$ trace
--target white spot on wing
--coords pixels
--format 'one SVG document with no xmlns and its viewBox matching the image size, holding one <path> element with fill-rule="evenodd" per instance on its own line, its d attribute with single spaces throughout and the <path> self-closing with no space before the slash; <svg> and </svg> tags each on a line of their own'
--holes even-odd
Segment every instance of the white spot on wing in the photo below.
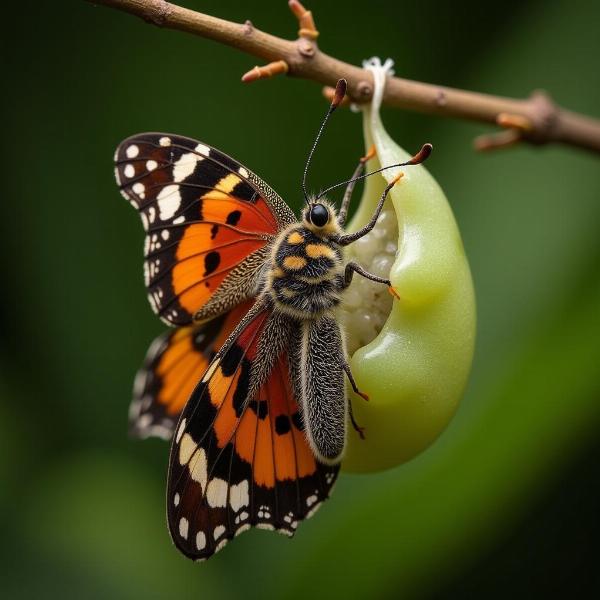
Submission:
<svg viewBox="0 0 600 600">
<path fill-rule="evenodd" d="M 312 495 L 308 497 L 307 496 L 306 503 L 308 507 L 311 507 L 316 501 L 317 503 L 318 498 L 316 495 Z"/>
<path fill-rule="evenodd" d="M 147 297 L 152 308 L 155 312 L 158 312 L 158 308 L 154 297 L 150 292 L 147 296 Z M 146 277 L 146 272 L 145 275 Z"/>
<path fill-rule="evenodd" d="M 174 164 L 173 171 L 173 178 L 175 182 L 180 182 L 182 181 L 194 172 L 198 161 L 203 160 L 194 153 L 187 153 L 182 155 L 178 161 Z"/>
<path fill-rule="evenodd" d="M 204 532 L 203 531 L 199 531 L 196 535 L 196 546 L 198 550 L 202 550 L 205 548 L 206 544 L 206 536 Z"/>
<path fill-rule="evenodd" d="M 234 535 L 237 536 L 244 532 L 248 530 L 252 527 L 248 524 L 243 524 L 236 530 Z"/>
<path fill-rule="evenodd" d="M 186 420 L 184 417 L 181 422 L 178 429 L 176 437 L 176 443 L 179 443 L 180 441 L 186 426 Z"/>
<path fill-rule="evenodd" d="M 238 512 L 242 507 L 249 505 L 249 487 L 248 480 L 245 480 L 236 485 L 232 485 L 230 489 L 230 505 L 234 512 Z"/>
<path fill-rule="evenodd" d="M 140 429 L 145 429 L 149 426 L 151 425 L 152 421 L 153 420 L 151 415 L 149 414 L 145 414 L 141 416 L 140 416 L 137 421 L 137 427 Z"/>
<path fill-rule="evenodd" d="M 190 476 L 192 479 L 200 484 L 203 491 L 206 489 L 207 479 L 207 461 L 205 452 L 203 448 L 199 448 L 193 456 L 188 466 L 190 472 Z"/>
<path fill-rule="evenodd" d="M 173 217 L 179 208 L 181 203 L 181 198 L 178 185 L 168 185 L 163 188 L 157 197 L 160 217 L 163 220 L 167 220 Z"/>
<path fill-rule="evenodd" d="M 218 366 L 219 366 L 220 360 L 221 359 L 215 359 L 211 365 L 210 365 L 203 378 L 202 377 L 202 382 L 206 382 L 210 380 Z"/>
<path fill-rule="evenodd" d="M 208 157 L 210 153 L 210 148 L 207 146 L 203 144 L 198 144 L 195 149 L 198 153 L 204 156 Z"/>
<path fill-rule="evenodd" d="M 248 178 L 249 174 L 247 170 L 243 167 L 239 167 L 238 172 L 242 177 L 247 178 Z"/>
<path fill-rule="evenodd" d="M 148 373 L 145 369 L 140 369 L 137 373 L 134 380 L 133 392 L 135 397 L 139 397 L 143 392 L 145 388 L 146 382 L 148 377 Z M 154 341 L 149 350 L 148 353 L 150 353 L 152 347 L 157 340 Z"/>
<path fill-rule="evenodd" d="M 182 215 L 173 220 L 173 224 L 179 224 L 184 223 L 185 219 L 185 217 L 186 216 Z"/>
<path fill-rule="evenodd" d="M 131 178 L 135 175 L 135 170 L 133 165 L 131 164 L 127 164 L 124 169 L 124 173 L 126 177 Z"/>
<path fill-rule="evenodd" d="M 179 461 L 182 466 L 187 465 L 197 448 L 197 445 L 194 441 L 190 434 L 186 433 L 182 437 L 179 449 Z"/>
<path fill-rule="evenodd" d="M 179 522 L 179 531 L 180 535 L 183 539 L 187 539 L 189 527 L 189 523 L 187 519 L 184 517 L 182 517 Z"/>
<path fill-rule="evenodd" d="M 222 525 L 218 525 L 214 530 L 213 536 L 216 541 L 224 532 L 225 534 L 226 528 Z"/>
<path fill-rule="evenodd" d="M 161 238 L 165 241 L 167 241 L 169 238 L 170 234 L 169 230 L 165 229 L 161 231 Z"/>
<path fill-rule="evenodd" d="M 215 552 L 217 552 L 223 548 L 228 542 L 229 541 L 225 538 L 218 543 L 215 548 Z"/>
<path fill-rule="evenodd" d="M 179 505 L 180 501 L 180 495 L 179 493 L 175 493 L 173 501 L 174 506 L 176 507 Z"/>
<path fill-rule="evenodd" d="M 127 147 L 126 152 L 126 156 L 129 158 L 135 158 L 139 153 L 139 147 L 134 144 Z"/>
<path fill-rule="evenodd" d="M 227 495 L 228 485 L 225 480 L 215 477 L 209 481 L 206 491 L 206 498 L 210 507 L 225 507 L 227 502 Z"/>
<path fill-rule="evenodd" d="M 145 188 L 144 184 L 140 182 L 136 182 L 132 187 L 133 192 L 137 194 L 141 199 L 145 199 Z"/>
<path fill-rule="evenodd" d="M 159 143 L 160 145 L 165 147 L 171 145 L 171 140 L 169 137 L 165 136 L 159 139 Z"/>
<path fill-rule="evenodd" d="M 156 161 L 152 160 L 148 160 L 146 163 L 146 167 L 147 171 L 152 171 L 157 168 L 158 164 Z"/>
</svg>

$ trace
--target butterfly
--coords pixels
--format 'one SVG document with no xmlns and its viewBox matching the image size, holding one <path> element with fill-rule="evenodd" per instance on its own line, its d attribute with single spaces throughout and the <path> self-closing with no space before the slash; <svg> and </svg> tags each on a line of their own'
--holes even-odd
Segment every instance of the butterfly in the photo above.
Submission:
<svg viewBox="0 0 600 600">
<path fill-rule="evenodd" d="M 366 156 L 359 164 L 352 178 L 309 198 L 305 184 L 308 167 L 326 122 L 345 95 L 346 81 L 339 80 L 333 100 L 309 154 L 302 183 L 306 205 L 299 220 L 283 199 L 252 171 L 216 149 L 192 139 L 171 134 L 147 133 L 130 137 L 117 146 L 114 171 L 122 194 L 139 213 L 145 230 L 144 279 L 153 312 L 175 329 L 154 341 L 136 378 L 130 414 L 131 431 L 139 437 L 156 436 L 171 440 L 167 488 L 168 529 L 177 548 L 190 559 L 204 560 L 222 548 L 229 540 L 252 527 L 270 529 L 292 536 L 301 520 L 310 517 L 331 493 L 343 456 L 349 421 L 362 436 L 362 429 L 355 423 L 345 387 L 345 377 L 360 395 L 347 363 L 343 332 L 334 313 L 355 272 L 391 288 L 390 280 L 370 274 L 355 262 L 344 262 L 343 248 L 372 230 L 394 181 L 387 186 L 370 221 L 355 233 L 345 233 L 343 229 L 355 181 L 369 175 L 363 173 Z M 322 196 L 340 185 L 348 185 L 339 212 Z M 398 166 L 418 164 L 428 157 L 432 146 L 427 144 L 409 161 Z"/>
</svg>

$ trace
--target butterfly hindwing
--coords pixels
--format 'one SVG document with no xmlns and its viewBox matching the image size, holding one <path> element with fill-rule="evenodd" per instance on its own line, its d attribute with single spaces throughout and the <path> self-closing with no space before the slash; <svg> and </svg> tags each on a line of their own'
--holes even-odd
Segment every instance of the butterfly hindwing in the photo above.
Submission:
<svg viewBox="0 0 600 600">
<path fill-rule="evenodd" d="M 215 354 L 252 305 L 254 301 L 250 300 L 237 306 L 229 312 L 203 324 L 180 328 L 166 333 L 155 339 L 149 349 L 142 367 L 138 372 L 135 379 L 133 399 L 130 408 L 129 417 L 131 434 L 140 438 L 154 436 L 170 440 L 179 417 L 196 384 L 198 383 Z"/>
<path fill-rule="evenodd" d="M 276 530 L 291 536 L 300 521 L 310 516 L 329 495 L 339 469 L 339 465 L 329 466 L 318 462 L 305 439 L 301 415 L 291 384 L 288 346 L 289 328 L 296 325 L 287 317 L 273 313 L 269 308 L 263 308 L 247 318 L 226 345 L 226 350 L 213 361 L 202 380 L 194 390 L 182 414 L 172 443 L 167 492 L 167 510 L 170 532 L 177 547 L 191 559 L 206 559 L 221 548 L 230 539 L 253 526 Z"/>
<path fill-rule="evenodd" d="M 149 133 L 129 137 L 118 146 L 115 156 L 115 174 L 122 193 L 139 212 L 146 232 L 144 274 L 150 303 L 155 312 L 168 324 L 182 326 L 213 318 L 254 294 L 258 273 L 268 254 L 268 243 L 279 230 L 295 220 L 293 213 L 275 192 L 256 175 L 233 159 L 209 146 L 191 139 L 169 134 Z"/>
</svg>

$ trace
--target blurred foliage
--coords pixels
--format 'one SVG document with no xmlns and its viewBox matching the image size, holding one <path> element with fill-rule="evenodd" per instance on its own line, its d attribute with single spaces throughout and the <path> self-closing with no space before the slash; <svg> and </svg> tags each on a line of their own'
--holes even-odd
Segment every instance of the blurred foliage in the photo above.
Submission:
<svg viewBox="0 0 600 600">
<path fill-rule="evenodd" d="M 315 83 L 282 78 L 242 87 L 239 77 L 255 59 L 203 39 L 150 27 L 124 14 L 80 2 L 24 4 L 9 22 L 22 24 L 3 33 L 3 54 L 8 76 L 4 91 L 2 262 L 0 405 L 0 564 L 3 597 L 168 598 L 211 597 L 446 597 L 465 573 L 492 573 L 505 565 L 500 546 L 552 486 L 568 479 L 576 458 L 591 448 L 599 424 L 600 290 L 598 238 L 600 179 L 597 157 L 564 147 L 521 148 L 486 156 L 473 154 L 469 145 L 482 126 L 389 110 L 383 112 L 387 130 L 409 150 L 430 139 L 437 149 L 428 166 L 446 191 L 458 220 L 472 268 L 478 297 L 479 327 L 475 364 L 469 390 L 453 423 L 432 448 L 406 466 L 377 475 L 343 476 L 332 499 L 290 541 L 261 530 L 246 534 L 203 566 L 187 562 L 172 548 L 165 526 L 163 492 L 168 446 L 160 441 L 133 442 L 124 434 L 132 379 L 150 340 L 163 329 L 146 304 L 141 272 L 142 231 L 136 215 L 120 198 L 112 178 L 112 150 L 122 138 L 139 131 L 163 129 L 199 138 L 225 150 L 265 177 L 292 205 L 298 206 L 300 170 L 325 106 Z M 394 3 L 349 1 L 313 4 L 323 50 L 354 63 L 372 55 L 396 58 L 397 72 L 407 77 L 510 96 L 523 96 L 540 86 L 566 107 L 600 116 L 599 35 L 600 4 L 594 2 L 538 1 Z M 315 189 L 349 175 L 362 148 L 360 118 L 342 110 L 332 123 L 310 177 Z M 189 7 L 237 21 L 249 19 L 263 29 L 292 38 L 297 30 L 283 0 L 256 3 L 186 0 Z M 546 573 L 547 581 L 561 580 L 574 590 L 584 579 L 557 539 L 556 563 L 576 570 Z M 570 528 L 569 520 L 551 511 L 552 527 Z M 474 597 L 486 597 L 484 580 Z"/>
</svg>

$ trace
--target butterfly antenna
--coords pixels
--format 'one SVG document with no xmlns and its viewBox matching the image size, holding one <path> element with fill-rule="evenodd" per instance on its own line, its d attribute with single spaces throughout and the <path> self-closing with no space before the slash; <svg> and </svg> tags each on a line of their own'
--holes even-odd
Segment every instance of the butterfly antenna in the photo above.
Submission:
<svg viewBox="0 0 600 600">
<path fill-rule="evenodd" d="M 422 147 L 418 153 L 413 156 L 410 160 L 405 162 L 386 166 L 363 175 L 338 183 L 327 188 L 320 193 L 315 200 L 319 199 L 332 190 L 339 187 L 365 178 L 391 168 L 398 167 L 422 164 L 430 155 L 433 148 L 432 144 L 426 142 Z"/>
<path fill-rule="evenodd" d="M 302 189 L 305 201 L 309 205 L 308 194 L 306 188 L 306 179 L 309 167 L 314 153 L 322 133 L 327 123 L 330 116 L 341 103 L 345 96 L 347 87 L 347 83 L 345 79 L 339 79 L 336 85 L 334 96 L 330 106 L 322 122 L 312 147 L 308 156 L 304 170 L 302 182 Z"/>
</svg>

